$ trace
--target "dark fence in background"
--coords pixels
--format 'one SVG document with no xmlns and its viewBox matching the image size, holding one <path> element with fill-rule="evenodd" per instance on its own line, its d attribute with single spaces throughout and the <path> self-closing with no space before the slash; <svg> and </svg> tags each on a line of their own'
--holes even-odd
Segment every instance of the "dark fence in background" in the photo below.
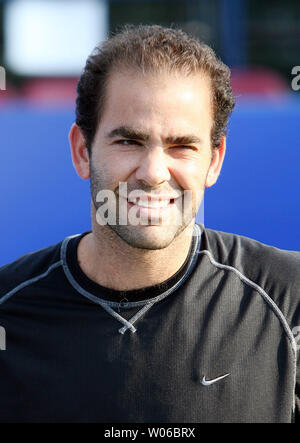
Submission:
<svg viewBox="0 0 300 443">
<path fill-rule="evenodd" d="M 299 65 L 300 43 L 300 2 L 293 0 L 186 0 L 109 0 L 109 28 L 112 33 L 125 23 L 136 24 L 140 23 L 149 24 L 158 23 L 166 26 L 175 25 L 193 34 L 213 47 L 221 58 L 232 67 L 241 67 L 262 66 L 270 68 L 278 72 L 289 81 L 292 66 Z M 4 37 L 3 9 L 6 2 L 11 0 L 0 0 L 0 66 L 5 64 L 3 57 Z M 8 71 L 8 79 L 18 85 L 22 83 L 23 79 L 14 73 Z"/>
</svg>

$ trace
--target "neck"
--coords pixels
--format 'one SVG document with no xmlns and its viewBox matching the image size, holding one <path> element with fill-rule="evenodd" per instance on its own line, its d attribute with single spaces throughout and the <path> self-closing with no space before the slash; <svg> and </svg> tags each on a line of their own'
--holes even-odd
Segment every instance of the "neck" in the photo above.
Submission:
<svg viewBox="0 0 300 443">
<path fill-rule="evenodd" d="M 112 289 L 121 291 L 132 290 L 155 285 L 161 283 L 174 275 L 181 267 L 184 263 L 188 255 L 191 244 L 193 231 L 194 221 L 172 241 L 170 245 L 162 249 L 151 250 L 135 248 L 129 245 L 125 242 L 108 226 L 101 226 L 94 222 L 93 218 L 93 229 L 91 233 L 83 237 L 78 246 L 78 261 L 84 273 L 92 280 L 101 285 Z"/>
</svg>

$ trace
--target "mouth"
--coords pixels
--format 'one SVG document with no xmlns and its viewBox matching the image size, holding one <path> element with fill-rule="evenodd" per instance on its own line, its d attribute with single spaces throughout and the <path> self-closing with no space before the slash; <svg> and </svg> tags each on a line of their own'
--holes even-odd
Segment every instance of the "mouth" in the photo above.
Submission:
<svg viewBox="0 0 300 443">
<path fill-rule="evenodd" d="M 166 199 L 164 198 L 151 199 L 151 198 L 146 199 L 140 198 L 133 198 L 131 199 L 127 198 L 127 202 L 131 207 L 136 206 L 141 208 L 152 209 L 162 209 L 167 208 L 175 203 L 175 199 L 173 198 Z"/>
<path fill-rule="evenodd" d="M 131 217 L 138 220 L 143 221 L 142 224 L 159 225 L 167 223 L 170 218 L 175 206 L 175 198 L 161 198 L 147 199 L 143 198 L 127 198 L 127 208 L 129 212 L 129 218 L 131 221 Z"/>
</svg>

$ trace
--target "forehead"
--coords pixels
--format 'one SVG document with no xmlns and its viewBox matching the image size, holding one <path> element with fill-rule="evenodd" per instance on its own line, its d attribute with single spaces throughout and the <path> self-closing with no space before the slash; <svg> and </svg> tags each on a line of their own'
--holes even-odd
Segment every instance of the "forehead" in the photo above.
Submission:
<svg viewBox="0 0 300 443">
<path fill-rule="evenodd" d="M 164 126 L 170 130 L 174 126 L 188 129 L 198 125 L 203 128 L 212 125 L 212 100 L 211 83 L 209 78 L 204 72 L 186 76 L 180 73 L 143 74 L 133 71 L 125 71 L 115 72 L 110 74 L 107 84 L 105 96 L 105 104 L 101 119 L 102 124 L 117 124 L 130 125 L 134 124 L 143 127 Z"/>
</svg>

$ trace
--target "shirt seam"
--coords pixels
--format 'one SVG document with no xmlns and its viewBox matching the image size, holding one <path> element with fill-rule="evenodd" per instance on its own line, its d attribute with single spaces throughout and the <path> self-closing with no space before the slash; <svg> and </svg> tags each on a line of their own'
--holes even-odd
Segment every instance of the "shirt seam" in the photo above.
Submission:
<svg viewBox="0 0 300 443">
<path fill-rule="evenodd" d="M 201 243 L 200 238 L 201 231 L 200 227 L 195 224 L 195 229 L 197 237 L 197 240 L 193 248 L 190 262 L 186 271 L 182 277 L 170 288 L 159 295 L 153 298 L 136 302 L 129 302 L 125 303 L 121 302 L 115 302 L 102 299 L 96 296 L 83 288 L 75 279 L 67 263 L 67 249 L 69 241 L 74 236 L 65 238 L 61 246 L 61 259 L 64 272 L 66 277 L 73 288 L 80 294 L 91 301 L 99 305 L 109 313 L 113 317 L 123 324 L 124 326 L 119 329 L 120 334 L 124 334 L 128 328 L 133 332 L 136 332 L 136 328 L 132 325 L 140 318 L 154 305 L 167 297 L 181 287 L 191 273 L 195 266 L 198 257 L 199 247 Z M 119 307 L 130 308 L 141 308 L 134 316 L 127 320 L 115 311 L 113 308 L 121 308 Z"/>
<path fill-rule="evenodd" d="M 233 266 L 220 263 L 215 260 L 211 252 L 207 250 L 203 250 L 198 252 L 198 254 L 207 255 L 212 265 L 220 269 L 234 272 L 240 279 L 243 283 L 255 289 L 259 293 L 261 297 L 267 304 L 269 308 L 276 316 L 279 320 L 281 326 L 285 333 L 288 338 L 292 348 L 294 356 L 294 379 L 293 402 L 293 406 L 292 411 L 294 415 L 296 404 L 295 391 L 297 380 L 296 381 L 297 371 L 297 346 L 296 342 L 286 318 L 278 306 L 274 301 L 263 288 L 249 278 L 239 270 Z"/>
<path fill-rule="evenodd" d="M 61 260 L 60 260 L 49 266 L 49 268 L 44 273 L 37 275 L 37 276 L 30 279 L 24 281 L 3 295 L 1 299 L 0 300 L 0 305 L 2 304 L 18 292 L 27 287 L 48 276 L 51 272 L 53 270 L 57 268 L 63 264 Z"/>
<path fill-rule="evenodd" d="M 63 240 L 61 247 L 61 258 L 63 269 L 68 281 L 75 290 L 82 295 L 95 303 L 108 306 L 112 308 L 129 308 L 142 307 L 149 304 L 154 304 L 162 300 L 180 287 L 186 280 L 194 268 L 197 258 L 197 254 L 199 253 L 200 239 L 201 230 L 197 224 L 195 224 L 196 229 L 197 233 L 197 241 L 194 248 L 192 252 L 192 257 L 189 265 L 184 275 L 170 288 L 166 291 L 159 295 L 153 298 L 139 301 L 135 302 L 116 302 L 99 298 L 83 288 L 74 278 L 68 266 L 66 256 L 68 243 L 74 236 L 68 237 Z"/>
</svg>

